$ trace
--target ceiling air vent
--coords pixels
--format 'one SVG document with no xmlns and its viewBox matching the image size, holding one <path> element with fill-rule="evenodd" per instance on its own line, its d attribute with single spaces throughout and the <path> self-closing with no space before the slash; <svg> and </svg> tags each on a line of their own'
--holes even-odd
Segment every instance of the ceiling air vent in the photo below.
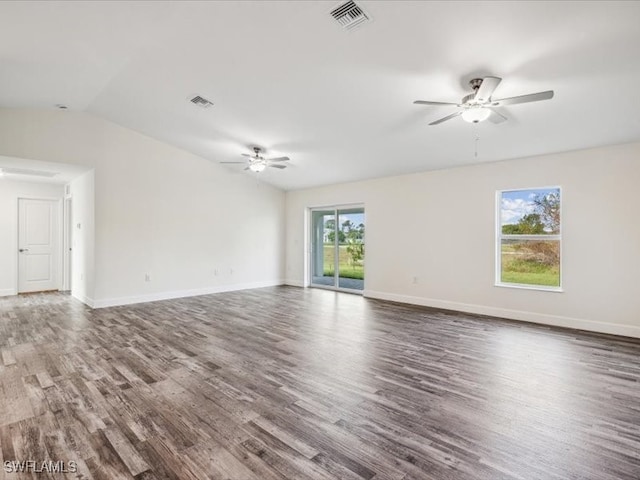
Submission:
<svg viewBox="0 0 640 480">
<path fill-rule="evenodd" d="M 190 97 L 190 102 L 202 108 L 209 108 L 214 105 L 213 102 L 212 102 L 201 96 L 197 95 L 196 95 L 191 98 Z"/>
<path fill-rule="evenodd" d="M 3 167 L 2 170 L 5 174 L 26 175 L 34 176 L 45 177 L 51 178 L 57 175 L 60 172 L 55 172 L 35 170 L 17 168 L 9 167 Z"/>
<path fill-rule="evenodd" d="M 353 1 L 351 0 L 341 4 L 330 11 L 330 14 L 339 25 L 345 30 L 350 31 L 355 29 L 364 23 L 372 19 L 366 14 L 362 8 Z"/>
</svg>

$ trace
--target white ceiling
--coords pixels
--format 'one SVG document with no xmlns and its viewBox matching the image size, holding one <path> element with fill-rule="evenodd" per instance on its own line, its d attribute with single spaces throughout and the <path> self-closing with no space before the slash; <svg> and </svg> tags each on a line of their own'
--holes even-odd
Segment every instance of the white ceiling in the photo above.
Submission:
<svg viewBox="0 0 640 480">
<path fill-rule="evenodd" d="M 83 110 L 183 148 L 215 162 L 235 160 L 254 143 L 267 149 L 268 155 L 292 157 L 290 169 L 261 172 L 263 179 L 285 190 L 640 140 L 640 2 L 414 2 L 361 0 L 361 4 L 375 21 L 351 33 L 344 32 L 327 14 L 337 2 L 289 1 L 223 2 L 1 2 L 0 7 L 0 106 L 50 108 L 61 103 L 75 110 Z M 494 96 L 505 97 L 553 89 L 556 97 L 549 101 L 501 108 L 510 121 L 497 125 L 485 122 L 475 127 L 459 118 L 432 128 L 426 124 L 451 112 L 448 108 L 413 106 L 413 99 L 457 101 L 468 92 L 468 79 L 489 74 L 504 78 Z M 194 93 L 211 99 L 216 105 L 204 111 L 186 101 Z M 474 157 L 475 134 L 479 134 L 478 158 Z"/>
</svg>

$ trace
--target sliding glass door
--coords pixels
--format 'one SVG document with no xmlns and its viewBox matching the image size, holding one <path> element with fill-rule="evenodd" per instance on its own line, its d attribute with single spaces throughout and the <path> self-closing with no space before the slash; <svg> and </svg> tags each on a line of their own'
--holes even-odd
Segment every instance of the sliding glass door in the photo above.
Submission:
<svg viewBox="0 0 640 480">
<path fill-rule="evenodd" d="M 311 275 L 310 282 L 312 286 L 360 292 L 364 289 L 365 218 L 363 207 L 334 207 L 330 208 L 316 209 L 311 210 Z"/>
</svg>

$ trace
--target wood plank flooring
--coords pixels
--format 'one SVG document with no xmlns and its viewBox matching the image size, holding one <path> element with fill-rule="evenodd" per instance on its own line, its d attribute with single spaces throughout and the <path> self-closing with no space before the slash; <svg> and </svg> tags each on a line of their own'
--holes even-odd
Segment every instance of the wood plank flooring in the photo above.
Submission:
<svg viewBox="0 0 640 480">
<path fill-rule="evenodd" d="M 178 479 L 270 480 L 285 479 L 410 480 L 414 479 L 561 480 L 640 480 L 640 341 L 396 304 L 322 290 L 276 287 L 92 311 L 65 294 L 42 294 L 0 298 L 0 457 L 6 478 Z M 4 461 L 75 461 L 78 473 L 9 473 Z"/>
</svg>

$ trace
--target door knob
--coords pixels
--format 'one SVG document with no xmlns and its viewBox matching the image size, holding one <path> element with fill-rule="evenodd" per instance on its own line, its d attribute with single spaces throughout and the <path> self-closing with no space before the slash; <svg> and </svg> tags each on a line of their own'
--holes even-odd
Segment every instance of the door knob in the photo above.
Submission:
<svg viewBox="0 0 640 480">
<path fill-rule="evenodd" d="M 26 248 L 24 248 L 19 249 L 20 254 L 21 253 L 30 251 Z"/>
</svg>

